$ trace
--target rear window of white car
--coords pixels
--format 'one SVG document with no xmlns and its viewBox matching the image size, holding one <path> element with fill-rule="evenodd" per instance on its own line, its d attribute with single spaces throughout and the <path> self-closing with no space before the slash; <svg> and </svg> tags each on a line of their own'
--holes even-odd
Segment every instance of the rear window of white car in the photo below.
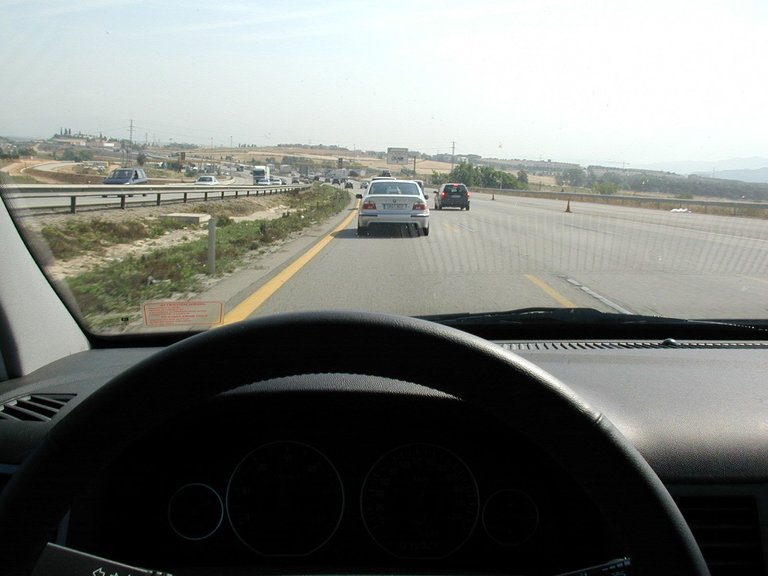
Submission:
<svg viewBox="0 0 768 576">
<path fill-rule="evenodd" d="M 369 191 L 369 194 L 390 194 L 413 195 L 420 195 L 420 190 L 417 184 L 412 182 L 377 181 L 371 184 Z"/>
</svg>

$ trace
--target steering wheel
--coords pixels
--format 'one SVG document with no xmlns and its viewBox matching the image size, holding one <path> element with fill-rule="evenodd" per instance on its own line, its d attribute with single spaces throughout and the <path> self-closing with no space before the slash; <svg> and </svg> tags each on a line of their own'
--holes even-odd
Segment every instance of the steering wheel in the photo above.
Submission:
<svg viewBox="0 0 768 576">
<path fill-rule="evenodd" d="M 0 573 L 29 575 L 57 526 L 88 478 L 96 474 L 124 449 L 154 427 L 226 390 L 265 379 L 302 374 L 340 372 L 380 376 L 416 383 L 483 406 L 499 417 L 503 423 L 529 437 L 565 469 L 597 505 L 632 560 L 632 574 L 707 576 L 708 572 L 695 540 L 668 492 L 642 456 L 610 422 L 559 381 L 536 366 L 490 342 L 454 329 L 413 318 L 379 314 L 344 312 L 317 312 L 289 314 L 247 321 L 201 333 L 166 348 L 118 375 L 83 401 L 57 423 L 11 479 L 0 497 Z M 394 362 L 366 353 L 367 349 L 408 350 Z M 427 365 L 418 351 L 436 352 L 442 362 Z"/>
</svg>

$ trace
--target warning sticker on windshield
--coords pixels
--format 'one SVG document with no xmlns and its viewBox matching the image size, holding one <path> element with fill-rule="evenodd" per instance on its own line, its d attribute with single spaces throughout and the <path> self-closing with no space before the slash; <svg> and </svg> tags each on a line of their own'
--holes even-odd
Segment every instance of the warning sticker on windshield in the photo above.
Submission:
<svg viewBox="0 0 768 576">
<path fill-rule="evenodd" d="M 223 318 L 223 302 L 217 301 L 150 301 L 143 304 L 144 325 L 148 327 L 193 326 L 209 326 L 221 323 Z"/>
</svg>

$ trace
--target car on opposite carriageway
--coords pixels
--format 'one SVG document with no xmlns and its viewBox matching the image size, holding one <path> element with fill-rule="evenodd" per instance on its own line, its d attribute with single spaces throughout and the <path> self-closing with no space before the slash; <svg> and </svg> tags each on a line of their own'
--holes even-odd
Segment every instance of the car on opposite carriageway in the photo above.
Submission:
<svg viewBox="0 0 768 576">
<path fill-rule="evenodd" d="M 195 185 L 212 186 L 216 186 L 220 184 L 216 177 L 212 175 L 200 175 L 195 182 Z"/>
<path fill-rule="evenodd" d="M 117 185 L 123 185 L 146 184 L 148 181 L 145 171 L 141 168 L 120 168 L 112 171 L 103 181 L 104 184 Z"/>
</svg>

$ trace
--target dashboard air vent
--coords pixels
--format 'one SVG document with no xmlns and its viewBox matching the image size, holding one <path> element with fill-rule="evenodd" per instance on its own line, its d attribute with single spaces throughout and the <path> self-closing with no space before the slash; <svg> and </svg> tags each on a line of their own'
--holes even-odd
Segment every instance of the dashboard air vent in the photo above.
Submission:
<svg viewBox="0 0 768 576">
<path fill-rule="evenodd" d="M 765 576 L 765 572 L 757 507 L 754 499 L 748 496 L 739 497 L 725 496 L 684 496 L 675 499 L 695 538 L 698 543 L 712 576 L 742 576 L 746 574 Z"/>
<path fill-rule="evenodd" d="M 0 404 L 0 420 L 44 422 L 51 420 L 68 401 L 76 395 L 73 394 L 32 394 L 18 397 Z"/>
</svg>

